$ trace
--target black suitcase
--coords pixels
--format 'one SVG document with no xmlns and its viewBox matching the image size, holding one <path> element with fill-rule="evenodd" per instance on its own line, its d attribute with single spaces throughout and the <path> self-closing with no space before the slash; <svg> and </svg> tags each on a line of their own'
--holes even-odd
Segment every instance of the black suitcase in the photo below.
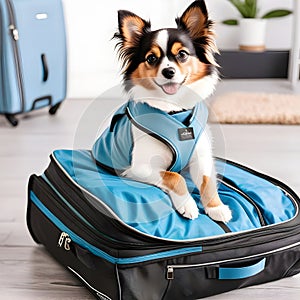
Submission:
<svg viewBox="0 0 300 300">
<path fill-rule="evenodd" d="M 294 275 L 300 271 L 300 233 L 299 198 L 290 188 L 277 180 L 230 161 L 216 158 L 216 168 L 218 172 L 219 193 L 224 203 L 230 206 L 233 212 L 233 219 L 227 224 L 217 223 L 206 216 L 199 201 L 200 216 L 195 220 L 187 220 L 174 211 L 168 196 L 156 187 L 114 176 L 96 165 L 89 150 L 57 150 L 51 156 L 51 163 L 41 176 L 32 175 L 29 182 L 27 219 L 28 227 L 33 238 L 38 243 L 43 244 L 56 259 L 83 282 L 98 299 L 152 300 L 157 299 L 197 299 L 235 289 L 267 282 Z M 188 172 L 183 171 L 190 191 L 195 200 L 199 200 L 199 193 L 189 178 Z"/>
</svg>

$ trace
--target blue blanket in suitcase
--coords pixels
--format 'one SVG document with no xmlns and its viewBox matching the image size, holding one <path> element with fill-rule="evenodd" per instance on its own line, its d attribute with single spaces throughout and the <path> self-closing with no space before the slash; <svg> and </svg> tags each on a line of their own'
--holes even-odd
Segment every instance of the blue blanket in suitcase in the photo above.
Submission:
<svg viewBox="0 0 300 300">
<path fill-rule="evenodd" d="M 212 220 L 206 215 L 199 199 L 199 192 L 190 179 L 187 170 L 182 173 L 187 180 L 189 190 L 198 205 L 201 215 L 195 220 L 185 219 L 174 210 L 168 195 L 157 187 L 115 176 L 96 165 L 90 151 L 84 150 L 56 150 L 53 155 L 55 160 L 72 182 L 89 192 L 93 196 L 88 199 L 95 208 L 105 205 L 112 215 L 126 225 L 146 235 L 154 236 L 158 238 L 180 241 L 189 241 L 206 237 L 215 237 L 225 233 L 224 227 Z M 219 186 L 218 191 L 223 202 L 229 206 L 233 213 L 233 219 L 225 225 L 229 231 L 234 232 L 250 230 L 267 225 L 277 224 L 292 219 L 296 214 L 296 209 L 291 200 L 279 187 L 267 180 L 257 176 L 248 170 L 226 162 L 221 159 L 216 159 L 216 167 L 219 179 Z"/>
</svg>

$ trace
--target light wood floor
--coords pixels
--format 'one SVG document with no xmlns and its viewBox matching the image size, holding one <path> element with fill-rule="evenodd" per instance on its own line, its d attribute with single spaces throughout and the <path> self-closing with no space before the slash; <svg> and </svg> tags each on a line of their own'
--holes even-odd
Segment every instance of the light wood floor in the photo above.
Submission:
<svg viewBox="0 0 300 300">
<path fill-rule="evenodd" d="M 4 118 L 0 117 L 0 249 L 0 299 L 52 299 L 94 299 L 75 278 L 53 260 L 42 247 L 35 245 L 30 237 L 25 224 L 26 198 L 26 184 L 31 173 L 42 173 L 48 163 L 48 156 L 52 150 L 59 148 L 70 148 L 79 144 L 76 140 L 79 132 L 84 132 L 82 126 L 78 128 L 79 121 L 85 109 L 89 107 L 91 101 L 75 100 L 67 100 L 55 116 L 50 118 L 45 110 L 31 114 L 25 118 L 21 118 L 19 127 L 11 128 L 6 122 Z M 225 153 L 226 157 L 243 163 L 282 180 L 291 186 L 296 192 L 300 193 L 300 127 L 294 126 L 245 126 L 231 125 L 222 127 L 226 143 Z M 244 300 L 256 300 L 279 299 L 298 300 L 300 292 L 300 276 L 294 277 L 267 284 L 235 291 L 213 297 L 209 299 Z M 99 111 L 99 119 L 103 118 L 106 109 L 104 104 L 104 109 Z"/>
</svg>

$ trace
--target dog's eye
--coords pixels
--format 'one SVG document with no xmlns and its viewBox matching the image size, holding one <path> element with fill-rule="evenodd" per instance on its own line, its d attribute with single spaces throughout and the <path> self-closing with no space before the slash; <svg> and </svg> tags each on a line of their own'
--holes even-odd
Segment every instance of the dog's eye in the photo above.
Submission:
<svg viewBox="0 0 300 300">
<path fill-rule="evenodd" d="M 146 61 L 151 65 L 153 65 L 157 62 L 158 58 L 153 54 L 151 54 L 146 57 Z"/>
<path fill-rule="evenodd" d="M 189 57 L 189 53 L 188 52 L 184 50 L 180 50 L 176 56 L 177 60 L 181 62 L 183 62 L 187 61 L 188 57 Z"/>
</svg>

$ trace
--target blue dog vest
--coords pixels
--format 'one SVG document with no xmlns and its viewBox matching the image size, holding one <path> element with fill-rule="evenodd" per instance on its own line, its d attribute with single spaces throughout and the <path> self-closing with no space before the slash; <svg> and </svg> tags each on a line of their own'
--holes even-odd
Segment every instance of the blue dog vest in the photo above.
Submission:
<svg viewBox="0 0 300 300">
<path fill-rule="evenodd" d="M 111 124 L 96 141 L 92 150 L 93 155 L 97 163 L 101 166 L 118 173 L 123 172 L 131 166 L 133 143 L 132 126 L 136 126 L 139 129 L 157 139 L 167 145 L 173 154 L 173 160 L 168 170 L 175 172 L 181 171 L 188 163 L 194 151 L 196 144 L 206 125 L 208 117 L 208 111 L 206 105 L 202 102 L 198 103 L 192 110 L 183 111 L 178 113 L 170 114 L 145 103 L 129 101 L 118 109 L 112 119 Z"/>
</svg>

